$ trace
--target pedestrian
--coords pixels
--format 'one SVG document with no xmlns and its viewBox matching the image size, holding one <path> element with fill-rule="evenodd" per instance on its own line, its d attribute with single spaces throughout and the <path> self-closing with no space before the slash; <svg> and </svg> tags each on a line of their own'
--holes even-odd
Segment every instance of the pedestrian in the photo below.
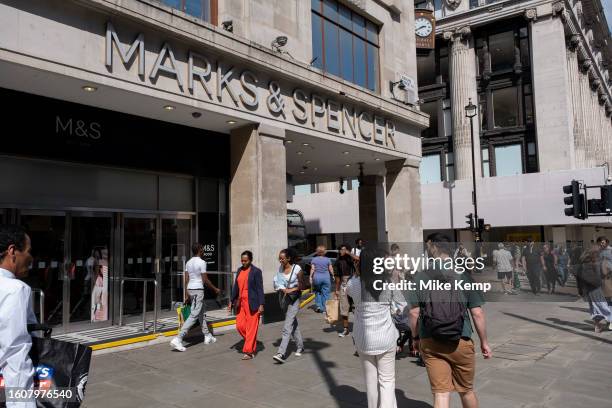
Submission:
<svg viewBox="0 0 612 408">
<path fill-rule="evenodd" d="M 608 328 L 608 324 L 612 321 L 612 312 L 604 296 L 602 289 L 602 281 L 600 271 L 600 250 L 596 244 L 591 249 L 585 252 L 581 258 L 576 268 L 576 278 L 579 295 L 583 297 L 589 304 L 589 309 L 594 325 L 594 329 L 596 333 L 600 333 Z"/>
<path fill-rule="evenodd" d="M 261 316 L 264 312 L 264 306 L 263 275 L 261 269 L 252 264 L 253 256 L 252 251 L 244 251 L 241 255 L 241 266 L 237 271 L 234 285 L 232 289 L 232 297 L 228 309 L 231 310 L 233 305 L 236 310 L 236 329 L 244 340 L 242 360 L 250 360 L 254 358 L 256 352 L 257 336 Z"/>
<path fill-rule="evenodd" d="M 281 310 L 285 315 L 284 325 L 282 331 L 282 337 L 280 345 L 277 352 L 273 357 L 278 363 L 285 363 L 287 356 L 287 349 L 290 338 L 296 342 L 297 349 L 294 354 L 298 357 L 302 355 L 304 348 L 303 338 L 299 328 L 297 317 L 300 309 L 300 300 L 301 294 L 299 288 L 300 273 L 302 273 L 300 266 L 296 264 L 297 258 L 297 252 L 291 248 L 280 250 L 279 257 L 280 267 L 273 280 L 274 288 L 278 293 Z"/>
<path fill-rule="evenodd" d="M 497 277 L 501 282 L 502 289 L 505 295 L 506 294 L 516 295 L 517 294 L 513 289 L 513 264 L 514 260 L 511 252 L 507 250 L 502 242 L 498 242 L 498 248 L 492 252 L 493 264 L 497 272 Z"/>
<path fill-rule="evenodd" d="M 557 275 L 558 283 L 563 287 L 564 287 L 568 278 L 569 270 L 571 265 L 570 258 L 568 251 L 566 247 L 561 247 L 559 251 L 558 260 L 558 277 Z"/>
<path fill-rule="evenodd" d="M 608 302 L 609 306 L 612 306 L 612 249 L 607 238 L 601 235 L 597 240 L 600 250 L 600 256 L 599 258 L 601 266 L 602 282 L 602 291 Z M 611 331 L 612 329 L 612 321 L 611 324 Z"/>
<path fill-rule="evenodd" d="M 316 255 L 311 262 L 311 284 L 315 295 L 316 313 L 326 313 L 326 303 L 329 298 L 331 287 L 331 278 L 334 273 L 331 261 L 326 255 L 326 249 L 324 245 L 319 245 L 316 250 Z"/>
<path fill-rule="evenodd" d="M 536 296 L 541 290 L 541 266 L 540 251 L 538 251 L 532 238 L 530 237 L 527 244 L 522 253 L 522 263 L 529 282 L 532 293 Z"/>
<path fill-rule="evenodd" d="M 545 280 L 547 286 L 548 294 L 554 294 L 558 274 L 557 269 L 557 258 L 552 249 L 551 244 L 547 243 L 543 245 L 543 250 L 541 254 L 541 262 L 542 270 Z"/>
<path fill-rule="evenodd" d="M 363 248 L 360 254 L 360 276 L 350 280 L 347 287 L 347 293 L 353 299 L 355 306 L 355 318 L 353 336 L 361 363 L 365 379 L 368 408 L 397 408 L 395 393 L 395 360 L 397 344 L 399 333 L 393 321 L 391 314 L 391 309 L 394 304 L 406 305 L 406 301 L 400 291 L 382 290 L 375 290 L 375 282 L 381 280 L 388 280 L 389 274 L 379 275 L 374 273 L 374 263 L 376 258 L 382 258 L 386 256 L 385 252 L 377 248 Z"/>
<path fill-rule="evenodd" d="M 191 328 L 199 322 L 204 336 L 204 344 L 211 344 L 216 342 L 216 338 L 210 333 L 205 317 L 206 308 L 205 305 L 204 291 L 205 287 L 210 288 L 217 296 L 221 291 L 215 287 L 209 279 L 206 272 L 207 264 L 202 258 L 204 251 L 201 243 L 195 243 L 192 247 L 192 257 L 186 264 L 185 285 L 188 295 L 185 300 L 185 304 L 190 302 L 191 306 L 190 315 L 185 321 L 176 337 L 171 340 L 170 345 L 175 349 L 182 352 L 186 350 L 183 340 Z"/>
<path fill-rule="evenodd" d="M 361 238 L 357 238 L 355 241 L 355 247 L 352 248 L 350 252 L 353 256 L 357 258 L 357 262 L 358 260 L 361 252 L 364 246 L 364 240 Z"/>
<path fill-rule="evenodd" d="M 0 225 L 0 326 L 1 330 L 0 341 L 0 371 L 3 375 L 5 390 L 31 390 L 33 386 L 33 379 L 35 372 L 29 354 L 32 344 L 32 340 L 27 328 L 27 324 L 36 324 L 37 320 L 31 307 L 31 289 L 26 283 L 16 278 L 23 278 L 27 276 L 29 268 L 32 263 L 31 246 L 30 238 L 22 228 L 14 225 Z M 6 408 L 33 408 L 37 406 L 34 400 L 20 402 L 6 402 Z"/>
<path fill-rule="evenodd" d="M 482 294 L 475 290 L 460 290 L 456 288 L 456 280 L 472 279 L 457 273 L 452 269 L 443 269 L 442 265 L 452 264 L 445 262 L 434 262 L 433 267 L 419 273 L 415 278 L 419 282 L 434 280 L 453 282 L 450 290 L 421 290 L 419 284 L 416 291 L 409 291 L 410 305 L 410 321 L 412 333 L 419 333 L 413 337 L 413 347 L 420 352 L 425 364 L 433 395 L 435 408 L 448 408 L 450 404 L 450 392 L 455 391 L 459 393 L 463 408 L 478 408 L 478 401 L 474 392 L 475 360 L 474 344 L 471 338 L 473 331 L 470 321 L 470 314 L 480 339 L 481 350 L 485 359 L 491 358 L 492 354 L 487 338 Z M 443 234 L 435 233 L 427 237 L 427 252 L 431 258 L 444 260 L 450 258 L 450 239 Z"/>
<path fill-rule="evenodd" d="M 339 337 L 345 337 L 349 335 L 349 320 L 350 304 L 349 297 L 346 291 L 347 285 L 350 279 L 354 276 L 355 272 L 354 260 L 350 253 L 351 249 L 349 245 L 345 244 L 342 244 L 339 249 L 339 256 L 336 263 L 337 274 L 335 278 L 335 294 L 339 301 L 340 309 L 340 314 L 342 322 L 342 332 L 339 333 Z"/>
</svg>

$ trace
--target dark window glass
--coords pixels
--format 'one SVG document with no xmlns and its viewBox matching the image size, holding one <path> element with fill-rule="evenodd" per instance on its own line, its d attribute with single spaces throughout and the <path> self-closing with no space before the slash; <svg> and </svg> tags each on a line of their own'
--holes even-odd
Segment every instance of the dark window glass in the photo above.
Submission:
<svg viewBox="0 0 612 408">
<path fill-rule="evenodd" d="M 513 145 L 499 146 L 495 147 L 495 164 L 496 176 L 506 176 L 519 174 L 523 173 L 521 144 L 511 144 Z"/>
<path fill-rule="evenodd" d="M 321 69 L 323 68 L 323 54 L 322 31 L 322 18 L 314 13 L 312 15 L 312 40 L 313 56 L 312 54 L 313 61 L 312 66 Z"/>
<path fill-rule="evenodd" d="M 417 66 L 418 86 L 425 86 L 435 84 L 436 80 L 435 63 L 435 54 L 432 50 L 427 56 L 417 56 Z"/>
<path fill-rule="evenodd" d="M 491 55 L 491 65 L 492 71 L 507 69 L 511 69 L 513 66 L 515 61 L 514 38 L 514 31 L 509 31 L 489 36 L 489 51 Z"/>
<path fill-rule="evenodd" d="M 533 124 L 534 122 L 533 104 L 532 95 L 525 95 L 525 120 L 526 124 Z"/>
<path fill-rule="evenodd" d="M 494 128 L 505 127 L 513 127 L 518 125 L 518 108 L 517 91 L 516 87 L 510 87 L 492 91 L 493 104 Z"/>
<path fill-rule="evenodd" d="M 477 48 L 476 52 L 477 64 L 478 75 L 482 75 L 485 69 L 485 59 L 487 58 L 485 50 L 485 49 L 481 44 L 481 46 Z M 480 38 L 477 42 L 483 43 L 481 39 Z"/>
<path fill-rule="evenodd" d="M 377 72 L 377 49 L 374 45 L 367 43 L 367 50 L 367 88 L 373 91 L 376 91 L 377 85 L 376 87 L 378 77 Z"/>
<path fill-rule="evenodd" d="M 438 137 L 438 101 L 432 101 L 421 104 L 421 111 L 425 112 L 430 116 L 430 120 L 429 127 L 423 131 L 422 136 L 426 138 L 433 137 Z"/>
<path fill-rule="evenodd" d="M 323 15 L 333 21 L 338 21 L 338 5 L 336 1 L 334 0 L 324 0 L 323 5 Z"/>
<path fill-rule="evenodd" d="M 353 82 L 353 51 L 352 40 L 353 36 L 347 31 L 343 29 L 340 29 L 340 52 L 341 74 L 342 78 L 349 81 Z"/>
<path fill-rule="evenodd" d="M 378 45 L 378 29 L 376 25 L 371 22 L 367 21 L 367 39 L 368 41 L 374 43 L 372 44 Z"/>
<path fill-rule="evenodd" d="M 449 82 L 449 60 L 448 56 L 442 56 L 441 55 L 439 64 L 440 74 L 442 81 L 442 82 L 446 83 Z"/>
<path fill-rule="evenodd" d="M 480 93 L 482 94 L 479 94 L 479 115 L 481 128 L 482 130 L 486 130 L 488 129 L 488 125 L 486 103 L 486 96 L 484 93 Z"/>
<path fill-rule="evenodd" d="M 354 13 L 353 16 L 353 29 L 355 33 L 365 38 L 366 36 L 366 22 L 365 18 L 359 15 Z"/>
<path fill-rule="evenodd" d="M 311 0 L 311 6 L 312 10 L 314 10 L 318 12 L 321 12 L 321 5 L 322 1 L 320 0 Z"/>
<path fill-rule="evenodd" d="M 162 3 L 168 6 L 173 8 L 180 9 L 181 7 L 181 0 L 162 0 Z"/>
<path fill-rule="evenodd" d="M 202 0 L 186 0 L 185 3 L 185 12 L 190 15 L 195 16 L 193 17 L 203 18 L 203 4 Z"/>
<path fill-rule="evenodd" d="M 526 66 L 530 66 L 530 57 L 529 46 L 529 42 L 528 38 L 524 38 L 520 40 L 521 65 Z"/>
<path fill-rule="evenodd" d="M 325 70 L 334 75 L 340 76 L 339 53 L 339 39 L 338 26 L 326 20 L 324 22 L 325 55 Z"/>
<path fill-rule="evenodd" d="M 451 182 L 455 180 L 454 164 L 454 154 L 451 152 L 447 153 L 446 154 L 446 169 L 445 180 L 449 182 Z"/>
<path fill-rule="evenodd" d="M 488 148 L 483 148 L 481 152 L 482 152 L 481 159 L 482 157 L 481 163 L 482 167 L 482 171 L 483 177 L 490 177 L 490 167 L 489 156 L 489 152 Z"/>
<path fill-rule="evenodd" d="M 350 9 L 342 5 L 339 5 L 339 21 L 340 25 L 344 27 L 348 30 L 352 30 L 352 20 L 351 18 L 352 14 Z"/>
<path fill-rule="evenodd" d="M 437 10 L 441 10 L 442 6 L 442 0 L 434 0 L 434 9 Z"/>
<path fill-rule="evenodd" d="M 354 82 L 361 86 L 366 87 L 366 66 L 364 62 L 366 58 L 366 45 L 365 41 L 357 37 L 353 38 L 354 53 L 353 57 L 354 65 Z"/>
</svg>

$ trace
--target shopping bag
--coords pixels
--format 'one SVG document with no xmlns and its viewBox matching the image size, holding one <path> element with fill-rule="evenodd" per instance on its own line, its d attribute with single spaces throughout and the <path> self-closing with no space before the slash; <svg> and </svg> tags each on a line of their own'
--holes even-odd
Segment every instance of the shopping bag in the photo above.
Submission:
<svg viewBox="0 0 612 408">
<path fill-rule="evenodd" d="M 63 398 L 37 398 L 37 406 L 47 408 L 76 408 L 80 406 L 85 396 L 85 390 L 88 378 L 92 352 L 92 348 L 79 344 L 71 343 L 49 338 L 32 337 L 32 347 L 29 354 L 36 371 L 35 378 L 35 387 L 39 389 L 64 391 Z"/>
<path fill-rule="evenodd" d="M 337 299 L 331 299 L 326 301 L 326 306 L 325 304 L 327 316 L 327 322 L 331 324 L 336 323 L 339 319 L 339 300 Z"/>
</svg>

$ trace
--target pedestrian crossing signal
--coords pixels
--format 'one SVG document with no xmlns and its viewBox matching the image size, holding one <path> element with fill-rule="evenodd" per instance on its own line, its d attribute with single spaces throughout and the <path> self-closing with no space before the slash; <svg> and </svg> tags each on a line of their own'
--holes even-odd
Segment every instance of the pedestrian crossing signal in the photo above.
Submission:
<svg viewBox="0 0 612 408">
<path fill-rule="evenodd" d="M 570 185 L 563 186 L 563 193 L 568 195 L 564 197 L 564 204 L 571 207 L 566 207 L 564 211 L 566 216 L 570 216 L 582 220 L 586 219 L 585 200 L 584 194 L 580 192 L 580 183 L 573 179 Z"/>
</svg>

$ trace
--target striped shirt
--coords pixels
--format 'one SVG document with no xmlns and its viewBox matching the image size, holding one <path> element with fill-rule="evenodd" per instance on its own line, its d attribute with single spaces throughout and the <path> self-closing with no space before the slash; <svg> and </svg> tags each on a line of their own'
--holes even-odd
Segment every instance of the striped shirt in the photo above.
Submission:
<svg viewBox="0 0 612 408">
<path fill-rule="evenodd" d="M 403 309 L 406 305 L 406 300 L 400 291 L 382 291 L 378 301 L 371 300 L 365 301 L 362 298 L 362 287 L 360 277 L 355 277 L 350 279 L 346 290 L 348 295 L 353 299 L 355 306 L 355 318 L 353 334 L 355 345 L 359 353 L 367 355 L 378 355 L 387 352 L 396 346 L 399 333 L 391 317 L 392 307 L 393 303 Z"/>
</svg>

